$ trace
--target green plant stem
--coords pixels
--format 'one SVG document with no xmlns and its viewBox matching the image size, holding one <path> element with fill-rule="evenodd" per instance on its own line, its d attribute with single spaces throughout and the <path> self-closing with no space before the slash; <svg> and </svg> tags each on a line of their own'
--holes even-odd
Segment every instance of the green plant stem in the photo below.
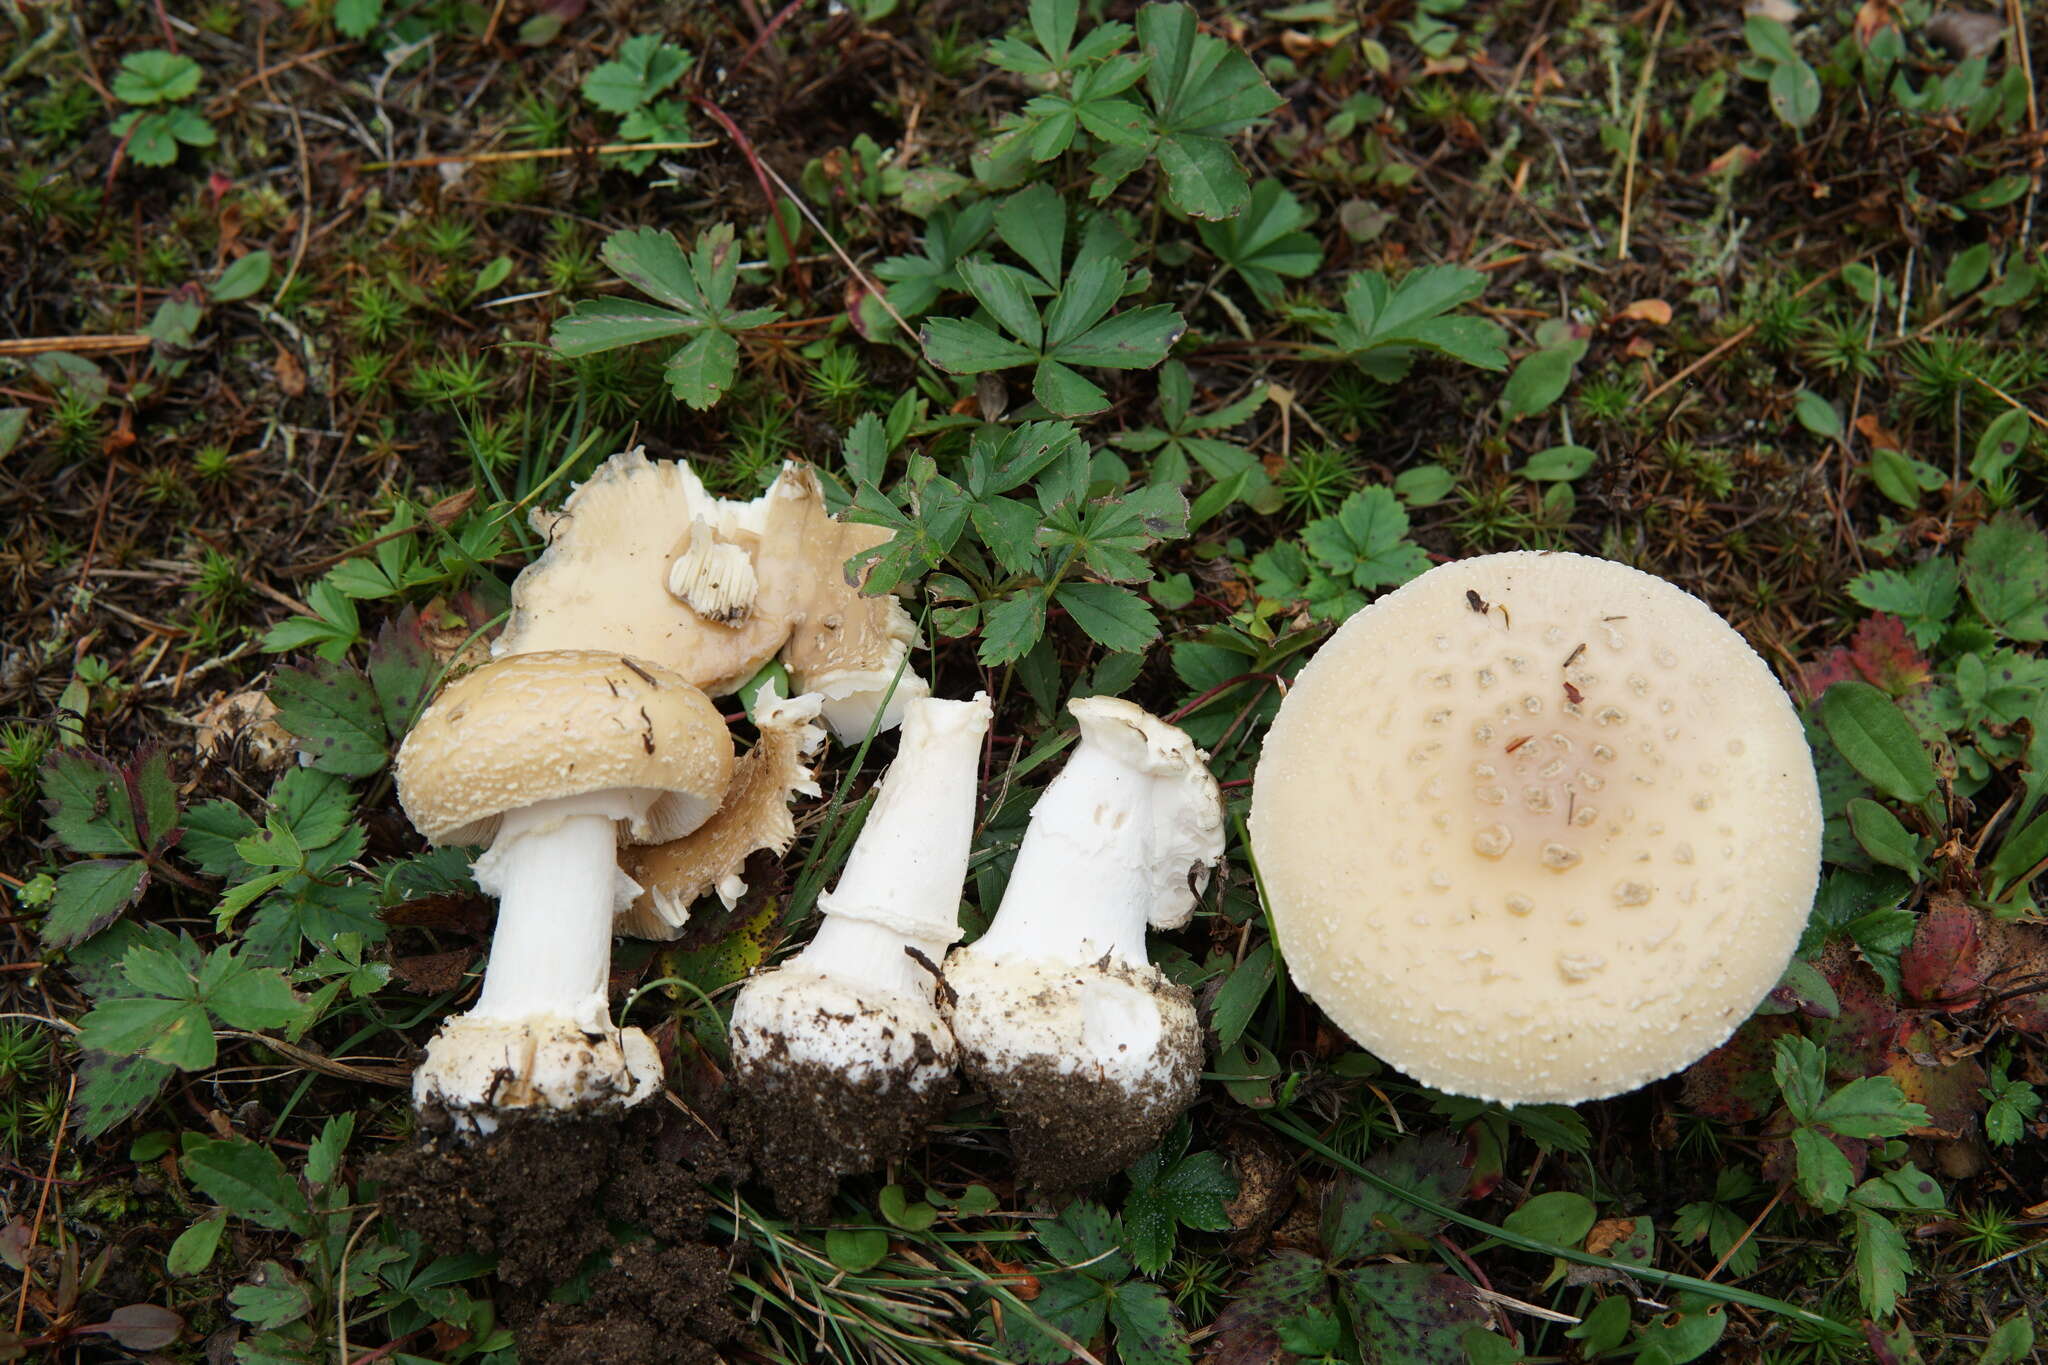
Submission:
<svg viewBox="0 0 2048 1365">
<path fill-rule="evenodd" d="M 1631 1265 L 1576 1249 L 1560 1246 L 1502 1228 L 1457 1211 L 1410 1190 L 1348 1158 L 1326 1144 L 1299 1123 L 1270 1112 L 1260 1116 L 1272 1128 L 1377 1189 L 1427 1213 L 1492 1238 L 1518 1250 L 1608 1270 L 1664 1288 L 1694 1292 L 1722 1302 L 1737 1304 L 1782 1315 L 1848 1337 L 1857 1335 L 1851 1327 L 1791 1303 L 1684 1274 Z"/>
</svg>

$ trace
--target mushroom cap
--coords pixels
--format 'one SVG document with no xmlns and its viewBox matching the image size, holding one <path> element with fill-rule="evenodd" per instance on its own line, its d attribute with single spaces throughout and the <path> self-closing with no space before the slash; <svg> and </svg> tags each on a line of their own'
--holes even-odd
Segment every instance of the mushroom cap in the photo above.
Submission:
<svg viewBox="0 0 2048 1365">
<path fill-rule="evenodd" d="M 677 837 L 702 823 L 717 808 L 733 774 L 731 734 L 705 693 L 657 665 L 613 652 L 552 651 L 503 657 L 462 676 L 443 690 L 403 741 L 394 767 L 400 800 L 416 828 L 434 845 L 489 843 L 504 813 L 544 801 L 622 789 L 658 793 L 643 815 L 626 823 L 625 838 L 642 844 Z"/>
<path fill-rule="evenodd" d="M 1803 931 L 1818 880 L 1822 815 L 1810 752 L 1792 703 L 1762 660 L 1707 604 L 1661 579 L 1621 565 L 1575 554 L 1519 552 L 1455 561 L 1424 574 L 1353 617 L 1316 654 L 1282 704 L 1256 770 L 1250 833 L 1277 934 L 1295 982 L 1359 1043 L 1433 1088 L 1507 1102 L 1575 1102 L 1622 1093 L 1684 1067 L 1727 1039 L 1779 979 Z"/>
</svg>

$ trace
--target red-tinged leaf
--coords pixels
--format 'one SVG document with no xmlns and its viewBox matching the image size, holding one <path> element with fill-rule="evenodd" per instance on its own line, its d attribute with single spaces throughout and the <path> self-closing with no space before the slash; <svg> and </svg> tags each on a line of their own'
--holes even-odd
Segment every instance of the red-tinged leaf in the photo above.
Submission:
<svg viewBox="0 0 2048 1365">
<path fill-rule="evenodd" d="M 1911 944 L 1902 952 L 1900 962 L 1902 986 L 1909 1000 L 1950 1010 L 1968 1007 L 1980 998 L 1984 982 L 1986 952 L 1980 930 L 1983 914 L 1953 895 L 1937 896 L 1921 918 Z"/>
<path fill-rule="evenodd" d="M 1726 1043 L 1697 1062 L 1683 1074 L 1683 1093 L 1686 1106 L 1700 1115 L 1730 1123 L 1751 1122 L 1769 1112 L 1779 1099 L 1771 1065 L 1778 1039 L 1798 1032 L 1797 1027 L 1788 1015 L 1755 1016 Z"/>
<path fill-rule="evenodd" d="M 1997 1001 L 1996 1018 L 2006 1027 L 2042 1038 L 2048 1038 L 2048 930 L 2037 924 L 1992 920 L 1983 927 L 1996 965 L 1987 975 L 1987 995 Z"/>
<path fill-rule="evenodd" d="M 175 1343 L 184 1329 L 184 1319 L 172 1310 L 153 1304 L 138 1303 L 124 1306 L 113 1311 L 105 1322 L 82 1330 L 104 1334 L 131 1351 L 155 1351 Z"/>
<path fill-rule="evenodd" d="M 1281 1345 L 1279 1325 L 1283 1320 L 1307 1312 L 1328 1311 L 1332 1305 L 1324 1263 L 1301 1251 L 1282 1250 L 1253 1270 L 1235 1298 L 1217 1319 L 1212 1343 L 1203 1358 L 1204 1365 L 1268 1365 L 1293 1358 Z"/>
<path fill-rule="evenodd" d="M 1849 645 L 1828 649 L 1801 671 L 1801 686 L 1809 698 L 1819 698 L 1833 682 L 1865 680 L 1898 699 L 1913 694 L 1931 680 L 1932 668 L 1928 658 L 1913 645 L 1903 619 L 1881 612 L 1860 623 Z"/>
<path fill-rule="evenodd" d="M 1979 1092 L 1987 1083 L 1986 1072 L 1974 1056 L 1958 1055 L 1950 1049 L 1948 1032 L 1939 1022 L 1931 1021 L 1904 1036 L 1886 1072 L 1898 1085 L 1906 1100 L 1922 1105 L 1928 1112 L 1928 1126 L 1909 1130 L 1910 1136 L 1941 1136 L 1957 1138 L 1975 1130 L 1985 1104 Z"/>
<path fill-rule="evenodd" d="M 1859 625 L 1853 638 L 1851 653 L 1856 668 L 1864 678 L 1896 697 L 1904 697 L 1928 682 L 1933 674 L 1930 662 L 1913 644 L 1903 620 L 1890 614 L 1881 613 L 1868 618 Z"/>
<path fill-rule="evenodd" d="M 1838 1085 L 1883 1071 L 1888 1064 L 1903 1026 L 1901 1015 L 1874 972 L 1838 943 L 1825 950 L 1816 964 L 1835 989 L 1841 1009 L 1835 1019 L 1814 1021 L 1812 1036 L 1827 1051 L 1830 1084 Z"/>
</svg>

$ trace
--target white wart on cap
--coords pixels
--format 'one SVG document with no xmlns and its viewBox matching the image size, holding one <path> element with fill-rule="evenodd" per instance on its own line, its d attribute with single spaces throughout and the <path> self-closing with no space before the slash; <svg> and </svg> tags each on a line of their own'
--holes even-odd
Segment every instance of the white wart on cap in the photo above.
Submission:
<svg viewBox="0 0 2048 1365">
<path fill-rule="evenodd" d="M 1573 554 L 1520 552 L 1456 561 L 1428 572 L 1350 619 L 1299 675 L 1265 742 L 1254 785 L 1251 837 L 1282 949 L 1296 983 L 1360 1044 L 1435 1089 L 1507 1102 L 1576 1102 L 1622 1093 L 1684 1067 L 1727 1039 L 1779 979 L 1802 933 L 1817 885 L 1822 817 L 1810 754 L 1793 705 L 1762 660 L 1709 606 L 1667 582 L 1618 564 Z"/>
</svg>

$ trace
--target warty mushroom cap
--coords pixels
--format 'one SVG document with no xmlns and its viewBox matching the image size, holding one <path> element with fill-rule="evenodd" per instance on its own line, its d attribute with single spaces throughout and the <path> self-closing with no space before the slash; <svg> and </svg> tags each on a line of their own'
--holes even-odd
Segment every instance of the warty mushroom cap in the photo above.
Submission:
<svg viewBox="0 0 2048 1365">
<path fill-rule="evenodd" d="M 1565 553 L 1516 552 L 1456 561 L 1430 571 L 1354 616 L 1318 651 L 1282 704 L 1256 771 L 1251 822 L 1252 843 L 1282 950 L 1299 987 L 1360 1044 L 1433 1088 L 1502 1102 L 1576 1102 L 1621 1093 L 1684 1067 L 1724 1041 L 1779 979 L 1802 933 L 1817 885 L 1822 817 L 1810 753 L 1791 701 L 1758 655 L 1706 604 L 1665 581 L 1616 563 Z"/>
<path fill-rule="evenodd" d="M 644 844 L 679 837 L 703 823 L 718 807 L 735 767 L 730 732 L 705 693 L 657 665 L 614 652 L 553 651 L 502 657 L 459 678 L 441 692 L 402 743 L 394 766 L 399 798 L 415 827 L 434 845 L 489 844 L 503 814 L 544 801 L 621 789 L 658 793 L 643 815 L 625 823 L 623 838 Z"/>
</svg>

